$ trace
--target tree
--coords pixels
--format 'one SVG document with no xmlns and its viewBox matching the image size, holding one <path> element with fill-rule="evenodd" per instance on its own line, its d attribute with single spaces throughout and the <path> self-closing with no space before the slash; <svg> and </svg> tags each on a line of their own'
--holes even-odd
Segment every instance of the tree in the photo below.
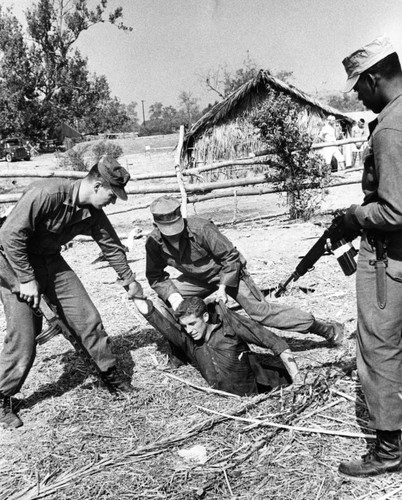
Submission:
<svg viewBox="0 0 402 500">
<path fill-rule="evenodd" d="M 179 103 L 181 107 L 179 111 L 181 112 L 182 116 L 182 122 L 188 126 L 186 127 L 190 127 L 192 123 L 198 119 L 200 115 L 200 111 L 198 103 L 199 99 L 193 97 L 191 92 L 182 91 L 179 95 Z"/>
<path fill-rule="evenodd" d="M 176 131 L 180 124 L 181 118 L 179 112 L 172 106 L 165 106 L 160 102 L 154 102 L 149 108 L 149 118 L 146 123 L 146 125 L 141 127 L 140 131 L 140 135 L 146 135 L 169 134 Z"/>
<path fill-rule="evenodd" d="M 154 102 L 156 103 L 150 105 L 148 113 L 149 115 L 149 120 L 160 120 L 162 117 L 163 108 L 163 104 L 160 102 Z"/>
<path fill-rule="evenodd" d="M 102 0 L 90 10 L 87 0 L 39 0 L 26 14 L 29 45 L 25 42 L 21 26 L 9 11 L 0 11 L 0 27 L 5 27 L 1 34 L 1 49 L 0 77 L 7 94 L 3 90 L 0 95 L 0 109 L 6 109 L 11 101 L 16 109 L 15 117 L 7 132 L 20 130 L 32 138 L 33 131 L 39 134 L 52 129 L 61 121 L 67 121 L 76 125 L 84 124 L 89 120 L 95 122 L 96 116 L 101 117 L 99 110 L 104 108 L 109 99 L 109 111 L 122 114 L 123 110 L 113 102 L 106 79 L 88 74 L 87 61 L 73 46 L 82 32 L 99 23 L 108 22 L 123 30 L 131 30 L 121 22 L 122 12 L 121 7 L 107 13 L 107 0 Z M 17 81 L 20 82 L 18 96 L 14 96 L 13 91 Z M 120 124 L 125 121 L 121 116 L 114 121 Z M 23 110 L 23 101 L 28 104 Z"/>
<path fill-rule="evenodd" d="M 299 117 L 301 110 L 300 106 L 294 103 L 289 96 L 285 96 L 273 91 L 268 98 L 260 105 L 251 117 L 253 123 L 260 131 L 261 137 L 269 149 L 274 150 L 278 160 L 277 167 L 272 171 L 271 179 L 277 186 L 279 191 L 285 191 L 287 195 L 287 201 L 291 218 L 303 218 L 308 220 L 319 205 L 325 193 L 324 188 L 328 185 L 330 176 L 330 168 L 325 163 L 324 159 L 310 149 L 314 138 L 306 126 L 301 125 Z"/>
<path fill-rule="evenodd" d="M 337 94 L 331 94 L 323 97 L 323 99 L 328 105 L 333 107 L 343 112 L 347 112 L 360 111 L 366 110 L 362 102 L 358 100 L 356 93 L 339 93 Z"/>
<path fill-rule="evenodd" d="M 243 61 L 243 66 L 233 72 L 229 69 L 227 65 L 220 65 L 217 70 L 212 70 L 204 77 L 205 83 L 208 90 L 216 93 L 223 99 L 226 97 L 244 83 L 257 75 L 258 71 L 258 67 L 256 61 L 251 58 L 249 51 L 246 52 L 246 57 Z"/>
<path fill-rule="evenodd" d="M 26 132 L 28 121 L 33 120 L 38 112 L 37 108 L 35 83 L 32 77 L 32 65 L 29 59 L 28 52 L 20 24 L 9 8 L 4 11 L 0 5 L 0 117 L 3 136 L 11 135 L 17 131 Z"/>
<path fill-rule="evenodd" d="M 227 65 L 220 65 L 217 70 L 210 70 L 203 79 L 208 90 L 216 93 L 223 99 L 225 98 L 246 82 L 257 76 L 259 69 L 257 62 L 251 57 L 249 51 L 247 51 L 246 56 L 241 67 L 234 71 L 230 70 Z M 286 83 L 290 83 L 293 78 L 293 72 L 291 71 L 281 70 L 273 75 Z"/>
</svg>

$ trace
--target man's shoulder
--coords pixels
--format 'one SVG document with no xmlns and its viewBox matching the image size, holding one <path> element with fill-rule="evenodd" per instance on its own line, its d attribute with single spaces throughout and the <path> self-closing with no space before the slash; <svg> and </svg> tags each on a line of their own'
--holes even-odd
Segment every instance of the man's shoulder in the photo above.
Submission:
<svg viewBox="0 0 402 500">
<path fill-rule="evenodd" d="M 151 230 L 153 231 L 149 232 L 146 238 L 146 243 L 153 242 L 153 241 L 158 242 L 161 240 L 161 234 L 158 228 L 156 226 Z"/>
<path fill-rule="evenodd" d="M 187 225 L 190 229 L 194 230 L 201 229 L 201 230 L 212 225 L 213 225 L 213 221 L 209 219 L 197 216 L 191 216 L 186 219 Z"/>
<path fill-rule="evenodd" d="M 382 130 L 387 129 L 393 129 L 402 132 L 402 95 L 401 95 L 391 104 L 389 109 L 385 116 L 379 122 L 373 133 L 374 136 Z"/>
<path fill-rule="evenodd" d="M 70 192 L 72 181 L 65 179 L 48 179 L 44 180 L 40 180 L 35 182 L 31 184 L 27 187 L 26 191 L 32 190 L 45 193 L 49 195 L 58 194 L 66 194 Z"/>
</svg>

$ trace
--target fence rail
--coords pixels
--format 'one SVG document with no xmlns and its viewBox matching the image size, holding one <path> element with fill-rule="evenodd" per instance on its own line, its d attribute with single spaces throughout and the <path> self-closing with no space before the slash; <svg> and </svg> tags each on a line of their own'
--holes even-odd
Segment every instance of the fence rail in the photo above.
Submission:
<svg viewBox="0 0 402 500">
<path fill-rule="evenodd" d="M 184 169 L 180 161 L 181 144 L 179 144 L 171 171 L 132 175 L 126 190 L 129 195 L 148 194 L 180 194 L 183 202 L 196 202 L 210 199 L 235 196 L 251 196 L 281 192 L 270 180 L 268 174 L 261 174 L 235 179 L 223 180 L 211 182 L 188 182 L 189 178 L 199 177 L 200 173 L 236 166 L 260 167 L 262 165 L 278 167 L 278 163 L 274 161 L 272 154 L 250 158 L 242 158 L 216 162 L 199 166 L 195 168 Z M 9 171 L 0 171 L 0 178 L 57 178 L 80 179 L 86 176 L 88 172 L 60 170 L 38 170 L 33 168 Z M 331 143 L 321 143 L 313 145 L 311 149 L 320 149 L 337 145 L 366 142 L 362 139 L 345 139 Z M 17 202 L 23 193 L 16 192 L 0 194 L 0 204 Z M 329 187 L 348 184 L 357 184 L 361 180 L 342 182 L 332 182 Z M 161 182 L 153 182 L 149 185 L 138 184 L 139 180 L 150 181 L 160 180 Z M 176 178 L 177 183 L 167 183 L 162 180 Z"/>
</svg>

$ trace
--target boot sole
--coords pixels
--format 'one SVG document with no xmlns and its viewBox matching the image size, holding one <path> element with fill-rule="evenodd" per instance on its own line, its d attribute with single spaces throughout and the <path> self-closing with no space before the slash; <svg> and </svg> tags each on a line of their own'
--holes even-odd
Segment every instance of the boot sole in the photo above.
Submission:
<svg viewBox="0 0 402 500">
<path fill-rule="evenodd" d="M 359 476 L 349 475 L 343 472 L 338 470 L 338 473 L 341 477 L 357 481 L 366 482 L 367 482 L 367 479 L 374 477 L 383 476 L 387 474 L 401 474 L 402 472 L 402 468 L 399 468 L 394 471 L 388 471 L 382 472 L 375 474 L 361 475 Z"/>
</svg>

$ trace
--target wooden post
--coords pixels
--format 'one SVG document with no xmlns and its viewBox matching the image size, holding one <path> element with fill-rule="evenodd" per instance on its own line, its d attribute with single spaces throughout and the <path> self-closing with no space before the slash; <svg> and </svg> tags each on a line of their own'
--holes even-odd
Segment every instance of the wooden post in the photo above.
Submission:
<svg viewBox="0 0 402 500">
<path fill-rule="evenodd" d="M 181 209 L 182 217 L 185 218 L 187 217 L 187 194 L 185 189 L 181 167 L 181 158 L 184 139 L 184 126 L 182 125 L 180 126 L 179 139 L 175 159 L 175 167 L 176 175 L 181 195 Z"/>
</svg>

